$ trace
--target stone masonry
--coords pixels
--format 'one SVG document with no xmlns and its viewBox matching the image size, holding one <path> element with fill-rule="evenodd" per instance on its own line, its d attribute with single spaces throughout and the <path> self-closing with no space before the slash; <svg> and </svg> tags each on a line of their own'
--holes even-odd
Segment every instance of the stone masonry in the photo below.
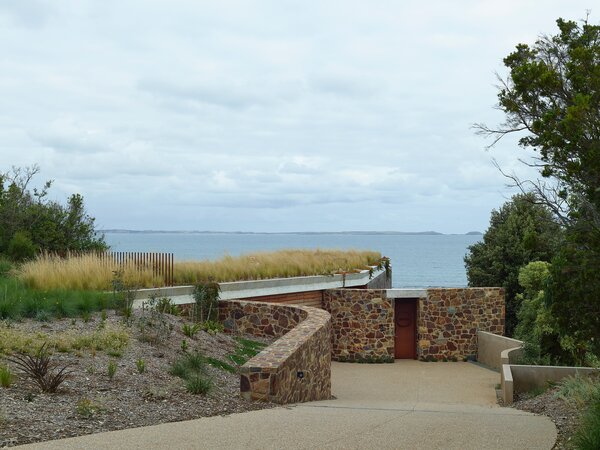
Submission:
<svg viewBox="0 0 600 450">
<path fill-rule="evenodd" d="M 330 315 L 325 311 L 317 308 L 276 304 L 230 300 L 219 302 L 220 320 L 224 323 L 226 331 L 252 334 L 256 336 L 274 336 L 280 338 L 241 367 L 240 388 L 242 396 L 248 399 L 268 401 L 282 404 L 329 399 L 331 395 L 331 324 Z"/>
<path fill-rule="evenodd" d="M 435 288 L 426 290 L 426 297 L 418 299 L 417 316 L 417 354 L 419 359 L 431 361 L 444 360 L 460 360 L 476 357 L 477 347 L 477 331 L 485 331 L 502 335 L 504 330 L 504 290 L 500 288 Z M 385 290 L 370 290 L 336 289 L 324 291 L 323 308 L 332 315 L 332 359 L 340 361 L 365 362 L 393 362 L 395 343 L 394 308 L 394 299 L 387 299 Z"/>
<path fill-rule="evenodd" d="M 504 315 L 505 311 L 504 292 L 502 288 L 436 288 L 427 290 L 427 297 L 419 299 L 418 312 L 418 354 L 420 359 L 427 360 L 434 360 L 475 358 L 477 353 L 477 331 L 484 331 L 500 335 L 504 334 Z"/>
<path fill-rule="evenodd" d="M 394 362 L 394 311 L 393 302 L 387 299 L 385 290 L 340 289 L 324 291 L 323 308 L 331 313 L 332 323 L 332 358 L 338 361 L 361 362 Z"/>
</svg>

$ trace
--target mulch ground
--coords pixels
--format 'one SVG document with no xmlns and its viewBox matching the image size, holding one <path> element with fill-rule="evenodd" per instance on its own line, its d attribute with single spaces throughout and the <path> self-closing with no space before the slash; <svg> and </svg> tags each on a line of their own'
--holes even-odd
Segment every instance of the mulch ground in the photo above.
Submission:
<svg viewBox="0 0 600 450">
<path fill-rule="evenodd" d="M 576 407 L 570 405 L 561 398 L 557 396 L 558 387 L 549 390 L 539 395 L 531 397 L 524 394 L 517 398 L 512 406 L 518 409 L 548 416 L 555 423 L 558 433 L 557 440 L 553 449 L 558 450 L 571 449 L 570 443 L 570 439 L 578 425 L 581 411 L 578 411 Z"/>
<path fill-rule="evenodd" d="M 114 430 L 235 413 L 273 407 L 273 404 L 247 401 L 239 396 L 239 376 L 208 365 L 208 375 L 215 385 L 207 396 L 193 395 L 187 392 L 184 381 L 168 373 L 171 363 L 182 354 L 181 343 L 185 339 L 189 345 L 188 351 L 199 351 L 206 355 L 226 361 L 226 355 L 234 352 L 238 344 L 231 336 L 221 333 L 215 335 L 201 331 L 192 339 L 182 334 L 180 326 L 187 321 L 180 317 L 166 315 L 167 319 L 173 326 L 173 330 L 161 344 L 151 344 L 138 339 L 139 330 L 132 326 L 130 342 L 121 357 L 111 357 L 99 351 L 94 355 L 87 351 L 77 355 L 70 353 L 55 353 L 53 357 L 62 364 L 71 364 L 73 372 L 56 393 L 43 393 L 24 376 L 18 376 L 9 388 L 0 388 L 0 447 L 4 447 Z M 33 332 L 54 333 L 73 328 L 83 331 L 96 329 L 101 321 L 100 314 L 94 314 L 89 321 L 65 319 L 46 323 L 29 320 L 13 324 L 17 328 Z M 110 381 L 107 368 L 111 360 L 118 366 L 114 378 Z M 123 319 L 110 312 L 106 322 L 119 323 Z M 145 371 L 139 374 L 136 363 L 141 358 L 145 363 Z M 12 371 L 19 374 L 13 365 Z M 253 336 L 248 339 L 259 340 Z"/>
</svg>

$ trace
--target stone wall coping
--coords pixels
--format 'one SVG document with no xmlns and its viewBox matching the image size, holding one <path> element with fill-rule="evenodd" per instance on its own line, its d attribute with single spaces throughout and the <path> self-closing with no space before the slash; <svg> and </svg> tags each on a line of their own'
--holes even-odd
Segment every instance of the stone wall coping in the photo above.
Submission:
<svg viewBox="0 0 600 450">
<path fill-rule="evenodd" d="M 293 305 L 285 305 L 285 307 L 297 309 L 304 313 L 304 319 L 292 329 L 245 363 L 240 369 L 241 373 L 251 373 L 258 369 L 264 372 L 276 372 L 278 368 L 314 334 L 326 325 L 330 320 L 331 316 L 327 311 L 317 308 L 305 306 Z M 246 302 L 240 301 L 239 304 L 249 303 L 256 304 L 273 305 L 272 303 L 262 302 Z"/>
<path fill-rule="evenodd" d="M 391 289 L 386 289 L 386 297 L 391 299 L 400 298 L 426 298 L 427 294 L 427 289 L 419 289 L 397 288 Z"/>
<path fill-rule="evenodd" d="M 330 276 L 310 276 L 229 282 L 219 283 L 221 289 L 220 300 L 228 300 L 277 295 L 349 287 L 363 286 L 381 276 L 386 276 L 385 269 L 375 269 L 371 278 L 368 270 L 364 270 L 359 273 L 349 273 L 345 275 L 337 274 Z M 148 299 L 151 295 L 171 297 L 174 303 L 179 304 L 194 303 L 193 294 L 194 285 L 143 289 L 136 290 L 135 296 L 134 307 L 140 308 L 144 300 Z"/>
</svg>

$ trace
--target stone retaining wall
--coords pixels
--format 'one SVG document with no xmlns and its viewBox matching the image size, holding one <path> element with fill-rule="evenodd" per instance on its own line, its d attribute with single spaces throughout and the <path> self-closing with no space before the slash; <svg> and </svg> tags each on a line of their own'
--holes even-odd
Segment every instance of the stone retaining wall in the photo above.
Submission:
<svg viewBox="0 0 600 450">
<path fill-rule="evenodd" d="M 477 354 L 477 331 L 485 331 L 500 335 L 504 334 L 504 290 L 500 288 L 429 288 L 427 292 L 427 298 L 419 300 L 418 311 L 418 334 L 419 338 L 418 347 L 418 356 L 424 360 L 461 359 L 467 357 L 475 359 Z"/>
<path fill-rule="evenodd" d="M 331 321 L 329 313 L 323 310 L 310 307 L 232 300 L 219 302 L 219 316 L 227 332 L 237 332 L 251 334 L 257 336 L 274 336 L 280 338 L 241 367 L 240 386 L 242 396 L 248 399 L 270 401 L 281 404 L 329 399 L 331 395 Z"/>
<path fill-rule="evenodd" d="M 394 321 L 393 317 L 394 309 L 393 301 L 386 298 L 386 290 L 381 290 L 342 289 L 324 291 L 323 308 L 331 313 L 332 327 L 332 359 L 339 361 L 362 362 L 394 362 Z"/>
</svg>

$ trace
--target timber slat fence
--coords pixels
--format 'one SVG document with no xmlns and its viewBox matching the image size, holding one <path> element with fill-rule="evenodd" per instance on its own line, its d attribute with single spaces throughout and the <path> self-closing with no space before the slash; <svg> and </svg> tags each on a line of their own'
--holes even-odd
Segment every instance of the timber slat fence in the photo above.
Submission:
<svg viewBox="0 0 600 450">
<path fill-rule="evenodd" d="M 154 276 L 160 276 L 164 282 L 164 286 L 171 287 L 174 283 L 174 253 L 143 252 L 106 252 L 102 255 L 111 260 L 120 267 L 128 266 L 132 266 L 141 271 L 148 269 L 152 270 Z"/>
<path fill-rule="evenodd" d="M 109 251 L 105 252 L 69 252 L 67 257 L 75 257 L 93 254 L 103 261 L 108 263 L 112 263 L 121 268 L 125 267 L 134 268 L 140 272 L 147 270 L 152 270 L 153 276 L 162 278 L 165 287 L 172 287 L 174 284 L 174 254 L 161 252 L 116 252 Z"/>
</svg>

